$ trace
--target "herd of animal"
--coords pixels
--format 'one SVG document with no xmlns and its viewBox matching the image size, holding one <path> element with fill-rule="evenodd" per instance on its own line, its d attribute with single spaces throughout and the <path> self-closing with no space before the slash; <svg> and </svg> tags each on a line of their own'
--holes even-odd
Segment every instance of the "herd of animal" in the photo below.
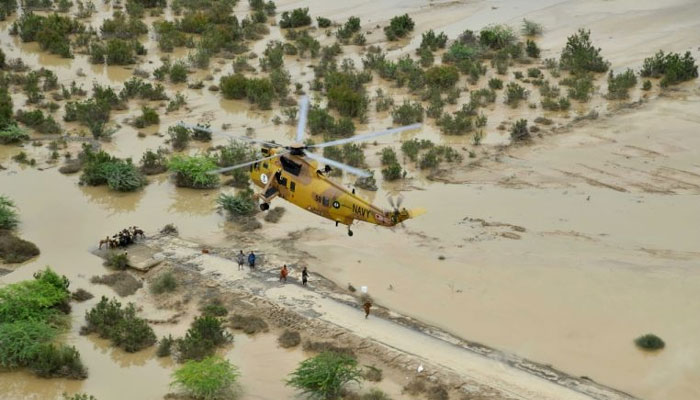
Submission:
<svg viewBox="0 0 700 400">
<path fill-rule="evenodd" d="M 130 227 L 126 228 L 111 237 L 111 239 L 108 235 L 105 239 L 99 241 L 99 248 L 100 250 L 104 245 L 107 249 L 122 248 L 126 247 L 135 242 L 138 237 L 145 238 L 144 231 L 135 226 Z"/>
</svg>

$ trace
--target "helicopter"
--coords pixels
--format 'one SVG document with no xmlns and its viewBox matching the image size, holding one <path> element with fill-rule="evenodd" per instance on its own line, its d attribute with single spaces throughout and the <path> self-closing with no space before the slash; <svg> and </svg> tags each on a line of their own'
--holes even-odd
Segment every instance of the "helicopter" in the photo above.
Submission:
<svg viewBox="0 0 700 400">
<path fill-rule="evenodd" d="M 251 161 L 210 171 L 211 174 L 223 173 L 236 169 L 248 167 L 251 180 L 254 184 L 263 189 L 255 195 L 260 201 L 259 207 L 263 211 L 269 210 L 271 202 L 276 198 L 281 198 L 305 210 L 331 220 L 338 224 L 347 225 L 348 236 L 353 236 L 352 225 L 355 221 L 362 221 L 390 228 L 423 213 L 421 209 L 411 210 L 401 207 L 402 196 L 395 201 L 390 197 L 391 210 L 383 210 L 357 195 L 354 189 L 350 190 L 326 176 L 334 167 L 360 177 L 373 176 L 367 171 L 315 154 L 310 150 L 364 141 L 382 136 L 419 128 L 422 124 L 414 124 L 327 142 L 307 145 L 303 143 L 308 111 L 308 97 L 304 96 L 301 100 L 298 125 L 294 143 L 287 146 L 243 136 L 235 136 L 231 138 L 261 145 L 260 152 L 264 157 Z M 218 133 L 207 127 L 189 125 L 179 122 L 179 126 L 212 134 Z M 324 163 L 324 169 L 319 168 L 320 163 Z"/>
</svg>

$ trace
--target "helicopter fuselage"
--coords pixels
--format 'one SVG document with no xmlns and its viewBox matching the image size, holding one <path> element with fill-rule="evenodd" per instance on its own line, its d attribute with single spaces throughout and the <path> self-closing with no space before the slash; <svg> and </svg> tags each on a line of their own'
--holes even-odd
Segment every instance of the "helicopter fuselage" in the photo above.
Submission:
<svg viewBox="0 0 700 400">
<path fill-rule="evenodd" d="M 350 226 L 354 221 L 363 221 L 382 226 L 393 226 L 410 217 L 407 210 L 395 211 L 385 211 L 375 206 L 327 177 L 323 170 L 318 168 L 318 163 L 302 156 L 289 153 L 276 158 L 260 161 L 250 166 L 250 177 L 254 184 L 264 189 L 258 196 L 266 204 L 275 197 L 279 197 L 301 208 L 341 224 Z M 276 153 L 276 149 L 263 148 L 263 155 L 269 156 Z"/>
</svg>

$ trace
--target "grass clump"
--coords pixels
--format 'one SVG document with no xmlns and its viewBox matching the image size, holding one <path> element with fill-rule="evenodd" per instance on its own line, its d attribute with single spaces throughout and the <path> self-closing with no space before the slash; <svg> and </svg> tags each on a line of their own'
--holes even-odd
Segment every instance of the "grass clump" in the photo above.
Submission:
<svg viewBox="0 0 700 400">
<path fill-rule="evenodd" d="M 489 88 L 493 90 L 499 90 L 503 88 L 503 82 L 501 79 L 497 78 L 491 78 L 488 82 Z"/>
<path fill-rule="evenodd" d="M 243 330 L 246 334 L 254 334 L 260 332 L 268 332 L 268 324 L 261 318 L 257 316 L 251 315 L 234 314 L 230 319 L 231 325 L 233 329 Z"/>
<path fill-rule="evenodd" d="M 137 317 L 135 308 L 132 302 L 123 308 L 120 302 L 115 299 L 109 300 L 103 296 L 100 302 L 87 312 L 85 317 L 87 324 L 81 330 L 81 334 L 97 333 L 100 337 L 110 339 L 113 345 L 119 347 L 128 352 L 135 352 L 151 346 L 156 343 L 156 337 L 152 329 L 145 320 Z"/>
<path fill-rule="evenodd" d="M 590 39 L 590 30 L 579 29 L 578 32 L 572 35 L 567 38 L 567 43 L 560 56 L 560 65 L 562 69 L 569 70 L 573 72 L 606 72 L 610 65 L 600 54 L 600 48 L 594 47 Z"/>
<path fill-rule="evenodd" d="M 506 95 L 505 103 L 509 105 L 514 108 L 518 106 L 519 102 L 528 98 L 528 92 L 525 88 L 514 82 L 510 82 L 506 87 L 505 91 Z"/>
<path fill-rule="evenodd" d="M 677 53 L 669 53 L 665 55 L 663 51 L 659 51 L 656 55 L 645 59 L 640 74 L 643 77 L 662 78 L 660 83 L 661 87 L 665 87 L 696 78 L 698 77 L 698 67 L 695 63 L 695 61 L 690 52 L 686 52 L 682 57 Z"/>
<path fill-rule="evenodd" d="M 287 28 L 294 28 L 311 25 L 312 21 L 308 8 L 295 8 L 291 13 L 287 11 L 283 12 L 280 19 L 279 24 L 280 28 L 286 29 Z"/>
<path fill-rule="evenodd" d="M 301 337 L 299 332 L 286 329 L 278 338 L 278 344 L 283 348 L 292 348 L 298 346 L 301 342 Z"/>
<path fill-rule="evenodd" d="M 647 350 L 659 350 L 665 348 L 665 342 L 659 337 L 653 334 L 645 334 L 635 339 L 635 344 L 640 348 Z"/>
<path fill-rule="evenodd" d="M 625 99 L 629 97 L 628 90 L 637 84 L 637 78 L 635 74 L 631 69 L 627 69 L 625 72 L 615 75 L 611 70 L 608 76 L 608 94 L 605 96 L 609 99 Z"/>
<path fill-rule="evenodd" d="M 191 398 L 205 400 L 211 400 L 231 397 L 232 386 L 236 381 L 239 375 L 237 368 L 228 361 L 218 356 L 211 356 L 198 361 L 189 361 L 173 373 L 173 382 L 170 384 L 179 387 Z"/>
<path fill-rule="evenodd" d="M 27 368 L 40 377 L 63 377 L 73 379 L 83 379 L 87 377 L 87 372 L 76 349 L 56 342 L 59 335 L 68 326 L 65 314 L 69 312 L 68 299 L 70 295 L 68 280 L 48 268 L 34 274 L 34 280 L 23 281 L 0 288 L 0 362 L 0 367 L 8 369 Z"/>
<path fill-rule="evenodd" d="M 140 163 L 140 171 L 146 175 L 154 175 L 162 173 L 167 171 L 167 159 L 166 157 L 167 151 L 161 148 L 160 148 L 155 151 L 149 150 L 145 152 L 142 156 Z"/>
<path fill-rule="evenodd" d="M 287 384 L 300 390 L 305 394 L 318 398 L 333 399 L 339 397 L 345 385 L 351 382 L 359 382 L 362 378 L 362 371 L 357 365 L 357 361 L 351 356 L 329 352 L 324 352 L 314 357 L 301 362 L 297 369 L 290 374 Z"/>
<path fill-rule="evenodd" d="M 156 294 L 161 294 L 167 292 L 172 292 L 177 289 L 178 284 L 173 273 L 169 271 L 163 273 L 157 277 L 152 281 L 150 285 L 150 289 L 151 293 Z"/>
<path fill-rule="evenodd" d="M 131 161 L 131 159 L 122 160 L 112 156 L 103 151 L 96 152 L 90 151 L 89 146 L 84 148 L 82 155 L 83 163 L 83 170 L 79 183 L 91 186 L 98 186 L 106 184 L 113 190 L 123 192 L 135 191 L 144 186 L 147 182 L 145 178 L 138 168 Z"/>
<path fill-rule="evenodd" d="M 384 28 L 385 34 L 388 40 L 393 41 L 397 40 L 406 36 L 409 32 L 413 31 L 415 24 L 408 14 L 393 17 L 390 22 L 390 25 Z"/>
<path fill-rule="evenodd" d="M 213 354 L 216 348 L 224 345 L 232 341 L 232 337 L 224 328 L 220 319 L 212 316 L 199 316 L 193 321 L 184 338 L 176 340 L 175 345 L 178 361 L 193 360 L 201 360 Z"/>
<path fill-rule="evenodd" d="M 176 185 L 180 187 L 186 187 L 200 189 L 205 189 L 217 187 L 220 180 L 218 175 L 209 173 L 217 168 L 216 159 L 214 156 L 201 155 L 199 156 L 175 156 L 171 158 L 168 164 L 168 169 L 175 174 Z"/>
<path fill-rule="evenodd" d="M 517 142 L 526 140 L 530 138 L 530 135 L 527 124 L 527 120 L 523 119 L 520 119 L 512 126 L 510 134 L 511 134 L 511 139 L 513 142 Z"/>
</svg>

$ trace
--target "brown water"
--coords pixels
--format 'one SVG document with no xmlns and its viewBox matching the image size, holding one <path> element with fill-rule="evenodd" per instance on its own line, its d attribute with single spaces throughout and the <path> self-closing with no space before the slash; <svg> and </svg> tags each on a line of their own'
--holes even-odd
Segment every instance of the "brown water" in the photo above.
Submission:
<svg viewBox="0 0 700 400">
<path fill-rule="evenodd" d="M 693 216 L 700 215 L 699 191 L 688 186 L 672 195 L 640 189 L 651 185 L 664 186 L 644 168 L 673 168 L 700 174 L 697 109 L 700 103 L 696 94 L 684 99 L 659 99 L 637 111 L 545 140 L 545 144 L 519 151 L 492 169 L 466 168 L 455 175 L 462 184 L 433 183 L 412 169 L 406 184 L 382 184 L 378 193 L 363 193 L 382 206 L 387 192 L 406 191 L 406 207 L 426 206 L 428 214 L 393 231 L 360 224 L 350 240 L 341 229 L 291 206 L 279 225 L 266 225 L 264 233 L 271 238 L 285 237 L 289 232 L 308 227 L 314 228 L 298 245 L 318 258 L 309 267 L 343 284 L 367 285 L 379 303 L 437 325 L 457 335 L 531 358 L 650 399 L 700 399 L 700 348 L 696 339 L 700 324 L 698 225 Z M 0 193 L 11 196 L 21 209 L 20 235 L 40 246 L 41 256 L 1 279 L 6 283 L 30 278 L 33 272 L 48 264 L 70 277 L 73 287 L 89 287 L 94 294 L 112 295 L 110 289 L 88 284 L 89 276 L 102 273 L 101 260 L 89 253 L 99 238 L 134 224 L 151 231 L 173 221 L 185 238 L 222 245 L 233 228 L 215 210 L 216 191 L 178 190 L 165 176 L 153 178 L 143 191 L 126 195 L 77 185 L 77 176 L 65 177 L 54 168 L 40 171 L 9 161 L 21 149 L 0 145 L 0 164 L 10 169 L 0 172 Z M 357 14 L 369 31 L 368 44 L 379 43 L 384 34 L 373 26 L 399 13 L 412 12 L 417 33 L 429 28 L 444 30 L 452 38 L 466 28 L 476 29 L 490 23 L 518 24 L 522 17 L 538 20 L 548 29 L 540 41 L 544 57 L 556 57 L 568 34 L 579 25 L 593 28 L 593 39 L 616 69 L 635 65 L 658 48 L 676 51 L 695 50 L 700 32 L 700 7 L 695 1 L 555 1 L 435 2 L 395 1 L 310 2 L 312 15 L 326 15 L 338 20 Z M 74 324 L 66 339 L 79 349 L 91 375 L 85 382 L 37 379 L 25 373 L 0 374 L 0 398 L 53 398 L 63 392 L 86 391 L 100 398 L 160 398 L 167 392 L 172 366 L 152 356 L 152 350 L 130 355 L 108 347 L 104 341 L 76 335 L 88 304 L 74 306 Z M 292 136 L 293 128 L 271 124 L 273 112 L 251 111 L 245 102 L 223 100 L 208 89 L 189 90 L 180 85 L 167 90 L 185 92 L 190 107 L 163 117 L 159 127 L 146 129 L 146 139 L 121 121 L 139 112 L 139 103 L 114 116 L 123 126 L 104 148 L 117 156 L 138 158 L 146 150 L 163 144 L 160 134 L 176 121 L 230 123 L 232 133 L 242 134 L 247 126 L 254 128 L 258 138 L 284 140 Z M 272 337 L 238 338 L 228 357 L 241 367 L 244 398 L 284 398 L 292 395 L 278 378 L 304 357 L 298 352 L 273 351 Z M 51 67 L 66 86 L 74 79 L 90 90 L 93 80 L 119 88 L 133 73 L 129 68 L 92 66 L 82 54 L 71 60 L 57 58 L 6 34 L 11 21 L 0 23 L 0 42 L 8 58 L 20 57 L 30 65 Z M 485 151 L 492 151 L 488 144 L 507 143 L 507 135 L 494 128 L 503 120 L 538 115 L 524 106 L 512 112 L 497 104 L 489 112 Z M 594 174 L 580 165 L 602 168 L 618 176 L 604 178 L 627 189 L 623 192 L 592 185 L 558 171 Z M 655 355 L 641 353 L 630 342 L 645 332 L 654 332 L 667 341 L 667 348 Z M 526 227 L 519 241 L 500 236 L 509 227 L 482 227 L 465 216 Z M 314 77 L 305 60 L 286 59 L 295 81 L 308 82 Z M 445 138 L 430 124 L 418 135 L 440 142 L 469 146 L 469 138 Z M 371 114 L 369 123 L 357 131 L 376 130 L 392 124 L 388 113 Z M 151 71 L 160 65 L 154 42 L 148 41 L 149 55 L 140 68 Z M 44 167 L 48 148 L 23 148 Z M 406 47 L 393 49 L 392 56 L 408 53 L 420 43 L 420 36 L 415 34 Z M 297 0 L 277 2 L 279 12 L 302 5 Z M 229 60 L 223 65 L 213 62 L 217 77 L 232 70 Z M 366 153 L 371 166 L 379 166 L 375 148 L 371 145 Z M 97 27 L 111 6 L 100 6 L 103 12 L 93 19 Z M 626 144 L 659 152 L 659 157 L 630 148 Z M 14 94 L 15 108 L 23 106 L 24 95 Z M 385 88 L 401 99 L 405 91 Z M 678 180 L 695 182 L 693 175 L 685 174 Z M 253 48 L 259 55 L 265 44 L 261 41 Z M 608 108 L 598 100 L 594 106 L 605 112 Z M 268 365 L 274 362 L 279 371 L 269 372 Z M 270 37 L 280 38 L 279 30 L 273 28 Z M 195 76 L 204 77 L 210 71 L 198 71 Z M 697 92 L 697 83 L 685 88 Z M 87 76 L 77 77 L 80 68 Z"/>
</svg>

